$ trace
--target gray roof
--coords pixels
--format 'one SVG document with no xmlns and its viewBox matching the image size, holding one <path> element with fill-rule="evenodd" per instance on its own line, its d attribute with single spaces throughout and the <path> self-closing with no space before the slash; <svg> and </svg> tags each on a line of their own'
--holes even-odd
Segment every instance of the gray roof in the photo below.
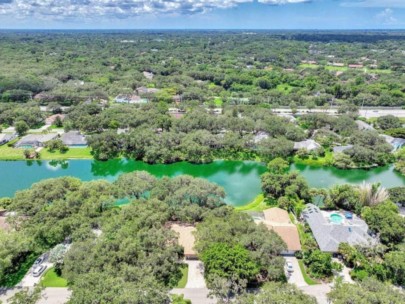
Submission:
<svg viewBox="0 0 405 304">
<path fill-rule="evenodd" d="M 325 252 L 337 252 L 340 243 L 347 243 L 351 245 L 362 245 L 366 246 L 375 243 L 375 240 L 368 233 L 368 227 L 366 223 L 356 216 L 351 220 L 345 219 L 345 223 L 339 224 L 332 223 L 324 216 L 319 208 L 312 204 L 308 204 L 302 214 L 304 218 L 310 227 L 320 249 Z"/>
<path fill-rule="evenodd" d="M 353 148 L 353 145 L 347 145 L 345 146 L 337 146 L 333 148 L 333 152 L 336 153 L 341 153 L 349 149 Z"/>
<path fill-rule="evenodd" d="M 34 146 L 39 144 L 43 144 L 58 137 L 58 134 L 56 133 L 51 133 L 47 134 L 29 134 L 25 136 L 20 140 L 17 142 L 16 147 L 27 145 L 32 145 Z"/>
<path fill-rule="evenodd" d="M 69 146 L 78 145 L 87 145 L 87 141 L 84 135 L 83 135 L 78 131 L 68 131 L 70 132 L 64 133 L 61 137 L 61 139 L 64 144 Z"/>
<path fill-rule="evenodd" d="M 359 130 L 374 130 L 374 128 L 370 125 L 365 122 L 360 120 L 356 120 L 355 122 L 357 125 Z"/>
<path fill-rule="evenodd" d="M 16 134 L 14 133 L 0 133 L 0 143 L 6 143 L 15 138 L 16 138 Z"/>
<path fill-rule="evenodd" d="M 313 140 L 311 139 L 310 139 L 303 141 L 299 142 L 295 142 L 294 144 L 294 148 L 295 150 L 299 150 L 304 149 L 309 151 L 314 150 L 315 150 L 321 147 L 321 145 Z"/>
</svg>

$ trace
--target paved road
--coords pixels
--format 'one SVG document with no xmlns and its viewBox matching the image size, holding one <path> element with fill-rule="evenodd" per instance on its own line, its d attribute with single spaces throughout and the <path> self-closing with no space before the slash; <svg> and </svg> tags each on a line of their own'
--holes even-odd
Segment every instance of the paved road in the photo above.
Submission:
<svg viewBox="0 0 405 304">
<path fill-rule="evenodd" d="M 63 304 L 67 302 L 71 294 L 71 291 L 66 288 L 47 288 L 43 291 L 42 295 L 42 299 L 36 304 Z"/>
<path fill-rule="evenodd" d="M 298 262 L 297 258 L 293 257 L 285 257 L 285 260 L 292 263 L 294 271 L 291 273 L 289 273 L 288 281 L 289 283 L 297 285 L 299 287 L 307 286 L 308 285 L 305 281 L 300 268 Z"/>
<path fill-rule="evenodd" d="M 384 108 L 386 109 L 377 108 L 375 109 L 365 109 L 359 110 L 359 115 L 362 117 L 368 118 L 372 118 L 379 117 L 387 115 L 393 115 L 399 117 L 405 118 L 405 110 L 403 109 L 396 109 Z M 327 110 L 321 109 L 315 109 L 311 110 L 303 109 L 298 109 L 296 114 L 318 113 L 326 113 L 330 115 L 336 115 L 337 113 L 337 109 L 331 109 Z M 272 110 L 276 113 L 285 114 L 291 114 L 291 110 L 289 109 L 281 108 L 280 108 Z"/>
<path fill-rule="evenodd" d="M 193 304 L 215 304 L 216 302 L 215 300 L 208 298 L 208 289 L 206 288 L 187 288 L 183 289 L 173 289 L 170 294 L 179 294 L 179 295 L 183 294 L 185 299 L 189 299 L 191 300 Z"/>
</svg>

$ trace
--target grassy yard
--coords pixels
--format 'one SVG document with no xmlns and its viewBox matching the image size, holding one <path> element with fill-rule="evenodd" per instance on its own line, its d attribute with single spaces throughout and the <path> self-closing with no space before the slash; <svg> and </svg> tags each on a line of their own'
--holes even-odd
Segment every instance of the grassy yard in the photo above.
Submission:
<svg viewBox="0 0 405 304">
<path fill-rule="evenodd" d="M 0 146 L 0 160 L 24 160 L 25 158 L 23 152 L 25 150 L 21 149 L 16 149 L 12 147 L 10 147 L 6 144 Z"/>
<path fill-rule="evenodd" d="M 366 74 L 367 73 L 376 74 L 391 74 L 392 72 L 392 70 L 388 69 L 365 69 Z"/>
<path fill-rule="evenodd" d="M 319 157 L 315 159 L 311 156 L 305 159 L 302 159 L 297 156 L 294 156 L 293 160 L 295 164 L 300 164 L 314 166 L 329 166 L 333 164 L 333 153 L 330 151 L 326 151 L 324 157 Z"/>
<path fill-rule="evenodd" d="M 246 205 L 234 208 L 238 211 L 255 211 L 259 212 L 270 208 L 273 207 L 270 203 L 269 205 L 266 199 L 265 199 L 263 194 L 260 194 L 250 203 Z"/>
<path fill-rule="evenodd" d="M 305 281 L 308 285 L 316 285 L 320 283 L 316 281 L 309 277 L 309 276 L 306 271 L 306 268 L 302 260 L 299 259 L 298 261 L 300 269 L 301 269 L 302 274 Z"/>
<path fill-rule="evenodd" d="M 91 154 L 91 148 L 87 147 L 83 148 L 71 148 L 65 153 L 60 153 L 59 151 L 49 152 L 49 151 L 45 149 L 41 150 L 40 155 L 41 159 L 47 160 L 51 160 L 72 159 L 92 159 L 93 157 Z"/>
<path fill-rule="evenodd" d="M 214 100 L 214 102 L 217 107 L 221 107 L 223 103 L 223 101 L 220 97 L 216 97 Z"/>
<path fill-rule="evenodd" d="M 181 268 L 182 276 L 178 283 L 177 284 L 176 288 L 185 288 L 186 285 L 188 280 L 188 265 L 186 264 Z"/>
<path fill-rule="evenodd" d="M 278 85 L 276 89 L 280 92 L 287 95 L 287 94 L 291 93 L 291 92 L 293 88 L 291 85 L 287 84 L 281 84 L 279 85 Z"/>
<path fill-rule="evenodd" d="M 325 65 L 325 69 L 329 71 L 340 71 L 344 72 L 348 70 L 348 67 L 344 66 L 343 67 L 337 66 L 331 66 L 327 65 L 326 67 Z"/>
<path fill-rule="evenodd" d="M 67 280 L 63 278 L 56 273 L 54 268 L 52 267 L 46 271 L 41 280 L 41 285 L 44 287 L 67 287 Z"/>
<path fill-rule="evenodd" d="M 308 68 L 315 69 L 319 67 L 319 65 L 313 64 L 301 64 L 300 63 L 299 68 L 305 69 Z"/>
</svg>

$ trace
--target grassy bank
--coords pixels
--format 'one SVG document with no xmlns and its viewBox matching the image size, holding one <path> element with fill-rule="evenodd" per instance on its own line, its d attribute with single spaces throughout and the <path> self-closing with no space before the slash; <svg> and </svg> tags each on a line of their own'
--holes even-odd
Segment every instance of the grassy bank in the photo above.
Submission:
<svg viewBox="0 0 405 304">
<path fill-rule="evenodd" d="M 274 206 L 266 199 L 265 199 L 263 194 L 260 194 L 250 203 L 246 205 L 234 208 L 238 211 L 254 211 L 259 212 L 270 208 Z"/>
<path fill-rule="evenodd" d="M 93 159 L 90 147 L 84 148 L 73 148 L 69 149 L 66 153 L 61 153 L 58 151 L 50 152 L 45 149 L 40 150 L 40 159 L 45 160 L 52 160 L 75 159 Z M 24 153 L 24 149 L 21 149 L 10 147 L 6 144 L 1 146 L 0 147 L 0 160 L 26 160 Z"/>
<path fill-rule="evenodd" d="M 320 283 L 316 281 L 309 277 L 309 276 L 306 271 L 306 268 L 303 262 L 303 260 L 298 260 L 299 266 L 301 270 L 303 277 L 305 281 L 308 285 L 316 285 Z"/>
<path fill-rule="evenodd" d="M 188 265 L 186 264 L 181 268 L 182 276 L 178 283 L 177 284 L 176 288 L 185 288 L 186 285 L 188 280 Z"/>
<path fill-rule="evenodd" d="M 307 158 L 301 158 L 295 155 L 293 158 L 293 162 L 296 164 L 299 164 L 313 166 L 332 166 L 333 162 L 333 153 L 329 151 L 326 151 L 324 157 L 320 157 L 314 158 L 311 155 Z"/>
<path fill-rule="evenodd" d="M 60 276 L 56 273 L 54 268 L 52 267 L 53 268 L 48 269 L 44 275 L 41 281 L 41 286 L 46 287 L 67 287 L 67 280 Z"/>
</svg>

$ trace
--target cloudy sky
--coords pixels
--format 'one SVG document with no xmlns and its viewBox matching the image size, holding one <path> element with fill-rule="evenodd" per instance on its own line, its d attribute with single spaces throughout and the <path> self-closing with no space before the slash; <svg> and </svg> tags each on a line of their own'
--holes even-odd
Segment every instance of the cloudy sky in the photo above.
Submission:
<svg viewBox="0 0 405 304">
<path fill-rule="evenodd" d="M 405 0 L 0 0 L 0 28 L 49 29 L 405 29 Z"/>
</svg>

